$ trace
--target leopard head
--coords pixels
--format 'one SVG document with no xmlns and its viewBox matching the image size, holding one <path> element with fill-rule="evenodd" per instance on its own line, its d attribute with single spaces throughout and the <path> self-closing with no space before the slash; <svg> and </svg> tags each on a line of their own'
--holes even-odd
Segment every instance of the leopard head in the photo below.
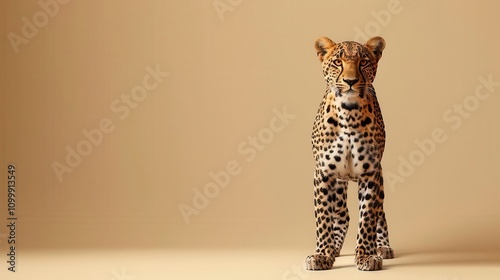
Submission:
<svg viewBox="0 0 500 280">
<path fill-rule="evenodd" d="M 338 94 L 357 92 L 362 93 L 366 88 L 371 86 L 376 74 L 378 62 L 381 57 L 386 44 L 384 39 L 380 37 L 374 37 L 370 39 L 364 44 L 348 41 L 336 44 L 327 37 L 322 37 L 316 40 L 315 46 L 318 57 L 322 64 L 324 78 L 328 86 L 334 90 Z"/>
</svg>

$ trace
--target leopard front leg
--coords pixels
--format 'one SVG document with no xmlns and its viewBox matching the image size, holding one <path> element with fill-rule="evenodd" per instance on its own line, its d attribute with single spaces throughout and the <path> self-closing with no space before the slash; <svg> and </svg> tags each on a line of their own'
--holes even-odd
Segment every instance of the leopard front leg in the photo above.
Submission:
<svg viewBox="0 0 500 280">
<path fill-rule="evenodd" d="M 382 178 L 381 171 L 373 171 L 362 174 L 358 180 L 358 194 L 360 215 L 359 218 L 359 225 L 357 237 L 357 243 L 355 255 L 355 262 L 358 269 L 369 271 L 382 269 L 382 257 L 378 255 L 377 244 L 377 227 L 382 216 L 383 210 L 382 206 L 384 194 L 383 193 Z"/>
<path fill-rule="evenodd" d="M 316 225 L 316 249 L 315 254 L 308 256 L 305 261 L 305 267 L 309 270 L 324 270 L 332 268 L 336 256 L 338 256 L 342 247 L 349 223 L 349 216 L 346 202 L 347 198 L 347 181 L 341 181 L 324 174 L 321 170 L 317 170 L 314 181 L 314 198 Z"/>
<path fill-rule="evenodd" d="M 394 258 L 394 250 L 390 247 L 389 238 L 388 228 L 384 210 L 383 209 L 383 204 L 382 205 L 379 214 L 377 222 L 377 230 L 376 239 L 377 247 L 376 251 L 378 256 L 382 257 L 384 259 L 390 259 Z M 381 189 L 380 187 L 379 194 L 380 199 L 382 203 L 385 195 L 384 192 L 383 183 L 381 183 Z M 381 182 L 383 182 L 383 180 L 381 177 Z"/>
</svg>

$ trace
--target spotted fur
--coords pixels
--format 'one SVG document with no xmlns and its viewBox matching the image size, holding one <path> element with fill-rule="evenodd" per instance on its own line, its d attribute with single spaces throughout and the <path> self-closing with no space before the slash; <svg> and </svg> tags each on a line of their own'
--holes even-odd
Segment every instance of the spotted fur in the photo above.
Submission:
<svg viewBox="0 0 500 280">
<path fill-rule="evenodd" d="M 346 201 L 347 197 L 347 185 L 349 180 L 357 181 L 360 216 L 355 253 L 355 264 L 359 270 L 378 270 L 382 268 L 382 258 L 393 258 L 394 254 L 389 244 L 387 225 L 383 208 L 384 192 L 381 161 L 385 145 L 385 129 L 381 112 L 372 83 L 376 75 L 377 65 L 385 46 L 385 40 L 380 37 L 371 38 L 365 44 L 349 41 L 337 44 L 325 37 L 317 39 L 315 46 L 318 57 L 322 64 L 323 75 L 327 85 L 326 93 L 319 107 L 314 123 L 312 137 L 313 153 L 316 163 L 314 182 L 314 198 L 316 225 L 316 250 L 314 254 L 307 257 L 305 263 L 307 269 L 312 270 L 331 269 L 336 258 L 340 253 L 350 220 Z"/>
</svg>

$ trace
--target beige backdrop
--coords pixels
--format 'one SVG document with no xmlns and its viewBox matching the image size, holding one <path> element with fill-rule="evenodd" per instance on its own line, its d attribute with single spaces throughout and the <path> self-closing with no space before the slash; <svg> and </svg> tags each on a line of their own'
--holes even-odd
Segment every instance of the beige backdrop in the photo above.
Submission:
<svg viewBox="0 0 500 280">
<path fill-rule="evenodd" d="M 1 170 L 6 175 L 8 163 L 15 163 L 18 176 L 17 187 L 18 243 L 23 250 L 142 248 L 295 248 L 314 250 L 314 225 L 312 195 L 313 163 L 310 140 L 313 119 L 325 88 L 313 45 L 318 36 L 329 36 L 333 41 L 364 40 L 378 34 L 388 41 L 375 84 L 387 127 L 388 140 L 384 160 L 387 194 L 385 203 L 393 246 L 398 251 L 500 250 L 499 172 L 500 56 L 498 1 L 426 1 L 396 0 L 364 1 L 257 1 L 240 0 L 196 1 L 44 1 L 1 1 L 1 45 Z M 6 176 L 1 177 L 0 215 L 3 222 L 6 216 Z M 349 206 L 356 221 L 356 186 L 351 184 Z M 357 222 L 353 222 L 345 249 L 353 250 Z M 5 249 L 6 227 L 1 226 L 2 253 Z"/>
</svg>

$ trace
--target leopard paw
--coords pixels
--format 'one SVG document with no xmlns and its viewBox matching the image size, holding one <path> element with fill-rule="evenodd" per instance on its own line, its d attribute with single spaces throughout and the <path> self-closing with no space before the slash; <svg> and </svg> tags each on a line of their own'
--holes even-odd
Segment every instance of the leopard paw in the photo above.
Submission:
<svg viewBox="0 0 500 280">
<path fill-rule="evenodd" d="M 358 269 L 364 271 L 370 271 L 381 270 L 382 268 L 382 259 L 380 256 L 374 255 L 368 255 L 370 256 L 366 256 L 356 257 L 355 261 Z"/>
<path fill-rule="evenodd" d="M 305 262 L 305 268 L 308 270 L 328 270 L 332 268 L 334 263 L 335 259 L 333 256 L 329 256 L 321 254 L 316 254 L 306 257 Z"/>
<path fill-rule="evenodd" d="M 390 259 L 394 258 L 394 252 L 392 248 L 388 247 L 380 247 L 376 249 L 377 255 L 383 258 L 384 259 Z"/>
</svg>

